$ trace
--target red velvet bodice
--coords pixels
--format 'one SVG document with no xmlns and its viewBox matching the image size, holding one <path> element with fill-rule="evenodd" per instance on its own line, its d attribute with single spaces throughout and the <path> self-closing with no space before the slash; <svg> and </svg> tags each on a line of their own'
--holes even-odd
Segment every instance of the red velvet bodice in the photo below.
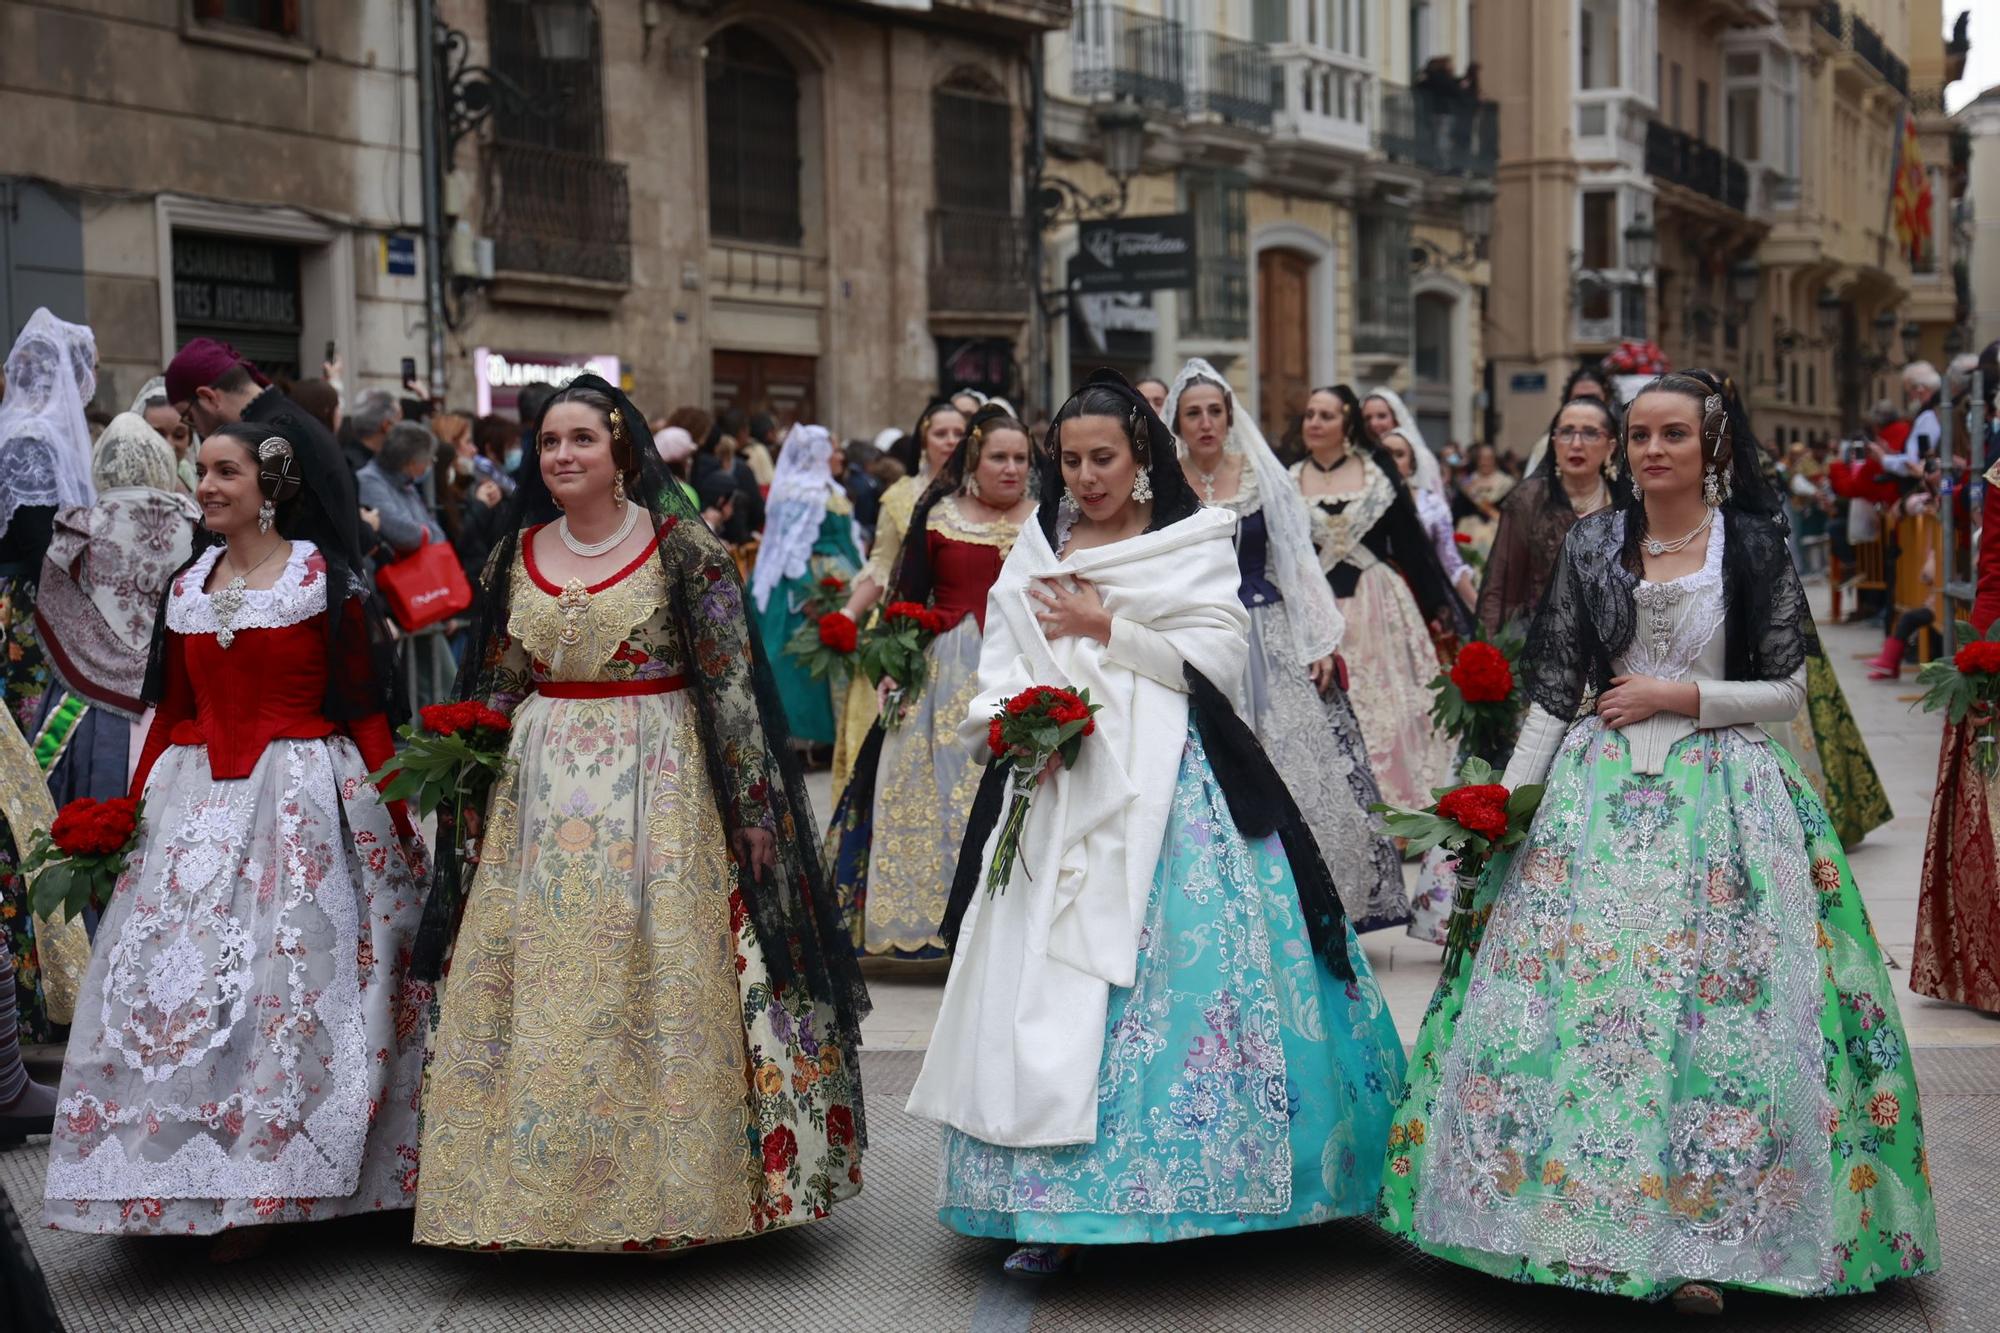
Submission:
<svg viewBox="0 0 2000 1333">
<path fill-rule="evenodd" d="M 983 634 L 988 595 L 999 575 L 1008 551 L 996 546 L 959 540 L 933 529 L 927 533 L 933 580 L 933 606 L 949 613 L 955 626 L 968 615 L 976 619 Z"/>
</svg>

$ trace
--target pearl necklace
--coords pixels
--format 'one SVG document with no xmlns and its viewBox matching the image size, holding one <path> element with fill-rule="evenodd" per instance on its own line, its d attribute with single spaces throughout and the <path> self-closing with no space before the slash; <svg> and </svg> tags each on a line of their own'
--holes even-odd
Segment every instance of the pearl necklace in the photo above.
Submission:
<svg viewBox="0 0 2000 1333">
<path fill-rule="evenodd" d="M 1696 527 L 1681 537 L 1670 541 L 1663 541 L 1657 538 L 1648 538 L 1645 543 L 1646 554 L 1656 557 L 1671 553 L 1676 553 L 1683 549 L 1710 527 L 1714 519 L 1715 511 L 1711 509 Z"/>
<path fill-rule="evenodd" d="M 621 524 L 611 536 L 599 542 L 585 543 L 574 537 L 571 531 L 567 514 L 558 523 L 558 535 L 568 550 L 579 557 L 588 558 L 599 556 L 613 550 L 625 541 L 637 526 L 640 510 L 639 506 L 628 501 L 624 505 L 624 517 Z"/>
</svg>

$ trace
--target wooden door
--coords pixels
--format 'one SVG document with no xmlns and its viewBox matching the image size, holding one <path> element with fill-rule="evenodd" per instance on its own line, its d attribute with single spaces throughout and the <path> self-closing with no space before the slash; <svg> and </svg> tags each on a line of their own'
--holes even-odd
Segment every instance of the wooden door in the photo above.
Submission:
<svg viewBox="0 0 2000 1333">
<path fill-rule="evenodd" d="M 717 350 L 712 353 L 713 409 L 718 413 L 733 406 L 749 415 L 761 411 L 772 413 L 784 427 L 799 421 L 813 422 L 816 412 L 816 359 L 811 357 Z"/>
<path fill-rule="evenodd" d="M 1258 260 L 1259 305 L 1257 356 L 1262 430 L 1275 448 L 1295 416 L 1302 414 L 1311 386 L 1310 280 L 1313 258 L 1291 250 L 1273 249 L 1262 252 Z"/>
</svg>

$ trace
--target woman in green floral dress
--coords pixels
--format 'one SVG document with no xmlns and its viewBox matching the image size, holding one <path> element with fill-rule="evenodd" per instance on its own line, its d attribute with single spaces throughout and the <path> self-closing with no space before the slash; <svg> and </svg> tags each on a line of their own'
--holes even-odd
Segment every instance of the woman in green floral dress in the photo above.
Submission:
<svg viewBox="0 0 2000 1333">
<path fill-rule="evenodd" d="M 1822 803 L 1758 724 L 1781 722 L 1803 704 L 1812 636 L 1803 596 L 1733 403 L 1710 377 L 1673 375 L 1641 391 L 1626 421 L 1626 449 L 1641 501 L 1579 521 L 1568 538 L 1525 654 L 1532 707 L 1505 784 L 1547 783 L 1529 838 L 1485 874 L 1477 904 L 1485 930 L 1477 955 L 1432 998 L 1390 1139 L 1381 1208 L 1385 1226 L 1438 1256 L 1509 1279 L 1572 1286 L 1715 1311 L 1725 1285 L 1798 1295 L 1863 1291 L 1937 1267 L 1937 1236 L 1917 1088 L 1889 980 L 1843 851 Z M 1595 712 L 1568 723 L 1592 689 Z"/>
<path fill-rule="evenodd" d="M 852 504 L 831 472 L 832 438 L 822 426 L 798 424 L 787 436 L 767 500 L 767 518 L 751 580 L 756 629 L 769 656 L 793 740 L 840 749 L 846 712 L 837 718 L 833 700 L 846 698 L 846 679 L 816 679 L 785 651 L 786 644 L 806 621 L 808 599 L 816 583 L 829 576 L 851 584 L 862 563 L 855 541 Z"/>
</svg>

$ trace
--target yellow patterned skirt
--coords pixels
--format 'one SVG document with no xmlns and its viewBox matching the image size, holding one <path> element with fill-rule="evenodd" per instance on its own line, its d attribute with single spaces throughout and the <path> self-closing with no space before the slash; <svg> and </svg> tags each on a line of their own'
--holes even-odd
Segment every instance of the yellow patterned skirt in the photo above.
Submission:
<svg viewBox="0 0 2000 1333">
<path fill-rule="evenodd" d="M 855 1054 L 835 1040 L 831 1013 L 795 988 L 774 988 L 740 896 L 700 746 L 692 699 L 683 692 L 598 699 L 529 698 L 515 713 L 509 761 L 489 803 L 485 841 L 442 996 L 425 1084 L 415 1238 L 420 1244 L 480 1248 L 647 1250 L 739 1237 L 813 1220 L 861 1188 L 855 1119 Z"/>
</svg>

